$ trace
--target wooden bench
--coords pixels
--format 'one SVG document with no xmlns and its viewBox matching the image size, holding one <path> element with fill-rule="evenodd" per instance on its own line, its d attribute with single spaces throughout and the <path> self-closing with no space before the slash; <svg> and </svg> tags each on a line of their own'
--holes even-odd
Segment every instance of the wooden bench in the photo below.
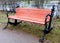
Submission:
<svg viewBox="0 0 60 43">
<path fill-rule="evenodd" d="M 51 10 L 47 9 L 43 9 L 33 8 L 16 8 L 16 15 L 12 16 L 8 16 L 8 11 L 7 13 L 8 21 L 7 26 L 5 28 L 9 25 L 8 24 L 12 24 L 16 25 L 20 23 L 22 22 L 21 21 L 22 21 L 26 22 L 30 22 L 38 24 L 41 24 L 45 26 L 43 33 L 44 33 L 41 40 L 39 41 L 43 42 L 44 40 L 44 38 L 46 35 L 47 34 L 54 28 L 51 27 L 51 23 L 54 12 L 54 5 Z M 14 23 L 13 23 L 8 20 L 13 19 L 16 21 Z M 19 19 L 20 21 L 20 22 L 17 22 Z M 47 25 L 48 22 L 49 25 Z"/>
</svg>

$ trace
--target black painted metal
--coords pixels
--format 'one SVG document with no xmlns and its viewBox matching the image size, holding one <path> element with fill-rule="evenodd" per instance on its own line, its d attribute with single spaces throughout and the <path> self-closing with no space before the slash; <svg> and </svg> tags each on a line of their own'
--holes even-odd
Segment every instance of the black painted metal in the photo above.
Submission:
<svg viewBox="0 0 60 43">
<path fill-rule="evenodd" d="M 10 12 L 8 11 L 6 11 L 6 14 L 8 19 L 7 24 L 4 28 L 5 30 L 7 28 L 8 24 L 11 24 L 15 26 L 22 22 L 23 21 L 17 22 L 16 18 L 15 21 L 16 22 L 12 22 L 11 23 L 10 18 L 8 18 Z"/>
<path fill-rule="evenodd" d="M 43 32 L 44 32 L 42 37 L 39 41 L 42 43 L 43 43 L 45 38 L 46 34 L 50 33 L 50 32 L 53 28 L 51 25 L 52 19 L 54 14 L 55 6 L 54 4 L 51 10 L 51 14 L 48 14 L 45 19 L 45 28 Z M 49 15 L 50 19 L 48 26 L 47 24 L 48 22 L 47 21 Z"/>
<path fill-rule="evenodd" d="M 19 24 L 20 23 L 22 22 L 20 21 L 21 22 L 17 22 L 16 18 L 15 21 L 15 22 L 8 21 L 8 23 L 15 26 Z"/>
<path fill-rule="evenodd" d="M 54 9 L 55 5 L 54 4 L 51 10 L 51 14 L 48 14 L 45 19 L 45 28 L 44 33 L 47 34 L 53 29 L 51 26 L 52 19 L 54 14 L 54 11 L 55 7 Z M 49 25 L 47 25 L 47 21 L 49 15 L 50 18 Z"/>
</svg>

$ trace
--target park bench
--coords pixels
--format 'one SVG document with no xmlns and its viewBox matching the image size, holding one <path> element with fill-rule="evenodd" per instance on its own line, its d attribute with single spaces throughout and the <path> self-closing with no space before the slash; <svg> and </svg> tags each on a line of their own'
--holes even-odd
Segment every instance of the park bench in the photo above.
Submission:
<svg viewBox="0 0 60 43">
<path fill-rule="evenodd" d="M 6 26 L 5 29 L 8 25 L 8 24 L 12 24 L 16 25 L 20 23 L 21 23 L 21 21 L 34 23 L 44 25 L 45 27 L 43 33 L 42 39 L 39 41 L 43 42 L 46 35 L 47 34 L 54 28 L 51 26 L 52 18 L 54 14 L 54 4 L 51 10 L 49 9 L 44 9 L 32 8 L 16 8 L 16 15 L 12 16 L 8 16 L 8 11 L 7 13 L 8 21 Z M 14 19 L 15 21 L 13 24 L 10 20 L 10 19 Z M 17 21 L 20 20 L 20 22 Z"/>
</svg>

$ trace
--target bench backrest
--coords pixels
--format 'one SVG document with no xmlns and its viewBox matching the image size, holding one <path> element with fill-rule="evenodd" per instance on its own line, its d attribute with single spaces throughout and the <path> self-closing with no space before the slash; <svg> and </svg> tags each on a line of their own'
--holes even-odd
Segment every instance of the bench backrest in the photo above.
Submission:
<svg viewBox="0 0 60 43">
<path fill-rule="evenodd" d="M 16 16 L 23 16 L 32 17 L 39 18 L 43 17 L 44 18 L 47 14 L 51 14 L 51 10 L 45 9 L 32 8 L 16 8 Z"/>
</svg>

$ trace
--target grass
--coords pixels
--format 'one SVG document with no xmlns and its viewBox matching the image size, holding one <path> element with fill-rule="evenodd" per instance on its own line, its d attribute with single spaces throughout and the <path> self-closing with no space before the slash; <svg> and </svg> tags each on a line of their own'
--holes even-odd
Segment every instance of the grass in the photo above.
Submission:
<svg viewBox="0 0 60 43">
<path fill-rule="evenodd" d="M 21 30 L 28 33 L 36 36 L 41 38 L 43 32 L 44 26 L 42 25 L 35 24 L 27 22 L 24 22 L 20 23 L 20 24 L 16 26 L 11 25 L 10 24 L 8 28 L 10 28 L 15 29 L 20 31 Z M 53 29 L 46 37 L 48 40 L 52 41 L 52 43 L 60 43 L 60 19 L 53 19 L 52 23 Z M 0 22 L 0 27 L 4 27 L 5 26 L 4 22 L 5 24 L 7 22 L 7 18 L 5 12 L 0 12 L 0 20 L 1 24 Z M 9 15 L 14 15 L 12 14 L 11 14 Z M 2 23 L 3 23 L 4 24 L 2 24 Z"/>
</svg>

